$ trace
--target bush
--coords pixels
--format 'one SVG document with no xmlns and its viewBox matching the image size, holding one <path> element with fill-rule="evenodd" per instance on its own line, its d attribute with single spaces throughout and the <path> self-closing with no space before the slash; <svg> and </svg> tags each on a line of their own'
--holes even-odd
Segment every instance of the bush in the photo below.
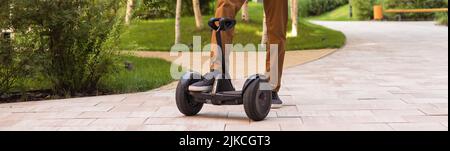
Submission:
<svg viewBox="0 0 450 151">
<path fill-rule="evenodd" d="M 3 93 L 4 94 L 14 87 L 14 84 L 18 77 L 21 72 L 19 72 L 20 70 L 19 64 L 16 59 L 15 54 L 12 50 L 10 43 L 6 40 L 2 38 L 0 38 L 0 97 Z"/>
<path fill-rule="evenodd" d="M 13 45 L 14 52 L 19 53 L 18 57 L 25 57 L 24 52 L 36 52 L 37 56 L 33 57 L 37 61 L 32 64 L 32 68 L 44 75 L 51 83 L 56 94 L 70 96 L 79 93 L 89 93 L 93 92 L 97 89 L 98 81 L 106 74 L 110 71 L 113 66 L 113 60 L 112 55 L 122 20 L 123 13 L 119 13 L 119 8 L 124 6 L 123 0 L 80 0 L 76 1 L 58 0 L 49 1 L 33 0 L 27 1 L 13 1 L 14 5 L 11 21 L 11 26 L 14 30 L 15 34 Z"/>
<path fill-rule="evenodd" d="M 300 17 L 306 17 L 310 16 L 308 12 L 309 12 L 309 7 L 310 3 L 309 5 L 310 0 L 298 0 L 299 14 Z"/>
<path fill-rule="evenodd" d="M 308 8 L 307 7 L 308 12 L 308 16 L 317 16 L 335 9 L 341 6 L 349 3 L 349 0 L 300 0 L 300 2 L 306 3 Z M 301 3 L 300 6 L 302 5 Z"/>
<path fill-rule="evenodd" d="M 4 94 L 8 92 L 12 89 L 18 87 L 17 81 L 22 78 L 28 74 L 31 55 L 26 53 L 27 51 L 20 50 L 13 47 L 13 42 L 15 42 L 11 40 L 11 25 L 12 23 L 10 17 L 10 11 L 0 11 L 0 98 Z M 0 5 L 0 10 L 9 10 L 11 2 L 10 0 L 5 0 L 7 1 L 2 1 L 2 5 Z"/>
<path fill-rule="evenodd" d="M 355 18 L 359 20 L 369 20 L 373 18 L 373 7 L 377 2 L 377 0 L 350 0 L 351 5 L 353 10 L 354 18 Z"/>
<path fill-rule="evenodd" d="M 137 0 L 137 9 L 135 13 L 135 17 L 143 19 L 166 18 L 171 18 L 175 17 L 176 5 L 176 0 Z M 203 14 L 210 14 L 214 13 L 215 1 L 216 0 L 200 0 L 200 7 Z M 185 16 L 193 16 L 194 14 L 192 3 L 192 0 L 183 0 L 182 10 L 182 14 Z"/>
<path fill-rule="evenodd" d="M 417 9 L 436 8 L 448 8 L 448 0 L 384 0 L 384 4 L 383 4 L 385 9 Z M 409 20 L 433 20 L 435 17 L 435 13 L 404 13 L 400 14 L 385 14 L 388 19 L 395 19 L 399 15 L 404 19 Z"/>
<path fill-rule="evenodd" d="M 439 25 L 444 25 L 448 26 L 448 13 L 437 13 L 437 19 L 436 19 Z"/>
</svg>

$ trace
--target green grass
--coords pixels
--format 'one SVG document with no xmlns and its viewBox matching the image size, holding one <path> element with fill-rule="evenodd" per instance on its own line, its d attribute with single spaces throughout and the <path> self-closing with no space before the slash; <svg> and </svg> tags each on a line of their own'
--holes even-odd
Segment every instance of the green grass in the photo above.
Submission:
<svg viewBox="0 0 450 151">
<path fill-rule="evenodd" d="M 121 93 L 140 92 L 150 90 L 164 85 L 169 83 L 173 80 L 170 74 L 171 63 L 167 61 L 161 59 L 151 58 L 143 58 L 131 56 L 119 56 L 116 66 L 116 71 L 107 75 L 99 81 L 99 89 L 101 92 L 114 93 Z M 37 76 L 34 78 L 25 78 L 18 81 L 18 88 L 11 90 L 11 92 L 25 92 L 39 90 L 48 90 L 52 88 L 51 82 L 43 76 Z M 132 70 L 127 70 L 125 67 L 125 62 L 130 62 L 134 66 Z"/>
<path fill-rule="evenodd" d="M 14 92 L 22 92 L 31 91 L 44 90 L 48 90 L 52 88 L 52 84 L 45 76 L 40 73 L 39 72 L 36 76 L 32 77 L 27 77 L 19 79 L 16 82 L 17 85 L 11 90 L 9 91 Z"/>
<path fill-rule="evenodd" d="M 135 20 L 124 32 L 121 36 L 121 40 L 119 47 L 123 50 L 165 51 L 169 51 L 173 44 L 175 31 L 174 26 L 175 22 L 174 19 L 160 19 L 156 20 Z M 345 43 L 345 36 L 340 32 L 329 29 L 316 25 L 310 23 L 305 20 L 301 20 L 299 24 L 299 37 L 289 37 L 287 43 L 287 50 L 293 50 L 316 49 L 323 48 L 341 48 Z M 234 39 L 234 43 L 249 44 L 260 44 L 262 33 L 263 6 L 261 4 L 251 3 L 249 5 L 249 12 L 251 20 L 249 23 L 239 22 L 236 28 L 236 33 Z M 195 22 L 193 17 L 183 17 L 181 21 L 182 29 L 182 38 L 181 42 L 188 45 L 192 45 L 192 36 L 201 36 L 203 46 L 210 42 L 211 32 L 208 27 L 206 27 L 200 31 L 195 28 Z M 203 16 L 204 24 L 213 16 Z M 240 15 L 238 15 L 237 20 L 241 20 Z"/>
<path fill-rule="evenodd" d="M 350 7 L 350 5 L 349 4 L 340 7 L 334 10 L 319 16 L 316 16 L 308 18 L 308 19 L 313 20 L 330 21 L 355 21 L 356 19 L 350 17 L 349 13 Z"/>
<path fill-rule="evenodd" d="M 140 92 L 149 90 L 160 87 L 173 81 L 170 72 L 171 63 L 161 59 L 151 58 L 143 58 L 131 56 L 121 56 L 120 61 L 120 67 L 117 72 L 111 74 L 101 79 L 100 84 L 100 90 L 113 93 L 121 93 Z M 129 70 L 125 68 L 125 62 L 129 62 L 133 65 L 133 69 Z"/>
<path fill-rule="evenodd" d="M 331 48 L 341 48 L 346 42 L 346 38 L 344 34 L 342 32 L 331 30 L 322 26 L 317 25 L 307 22 L 302 22 L 298 25 L 300 26 L 299 38 L 288 38 L 288 43 L 287 49 L 290 50 L 316 49 Z M 300 32 L 302 31 L 308 31 L 306 32 Z M 302 39 L 301 38 L 301 37 L 306 37 Z"/>
</svg>

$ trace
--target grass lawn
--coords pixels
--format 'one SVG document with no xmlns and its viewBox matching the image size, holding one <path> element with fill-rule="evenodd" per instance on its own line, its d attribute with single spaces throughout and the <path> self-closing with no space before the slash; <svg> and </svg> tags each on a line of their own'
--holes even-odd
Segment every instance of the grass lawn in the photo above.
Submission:
<svg viewBox="0 0 450 151">
<path fill-rule="evenodd" d="M 169 71 L 171 63 L 161 59 L 151 58 L 142 58 L 131 56 L 120 56 L 116 66 L 116 71 L 106 76 L 100 80 L 99 85 L 99 89 L 101 92 L 112 93 L 119 93 L 140 92 L 150 90 L 167 84 L 173 81 Z M 44 76 L 37 76 L 37 78 L 29 78 L 20 80 L 18 83 L 20 83 L 20 89 L 15 89 L 11 92 L 23 92 L 39 90 L 46 90 L 51 89 L 51 84 L 48 79 L 45 79 Z M 133 63 L 133 69 L 129 70 L 125 68 L 125 62 Z"/>
<path fill-rule="evenodd" d="M 349 14 L 350 6 L 349 4 L 342 6 L 334 10 L 319 16 L 316 16 L 308 18 L 310 20 L 314 20 L 331 21 L 354 21 L 357 19 L 350 18 Z"/>
<path fill-rule="evenodd" d="M 159 19 L 157 20 L 134 20 L 131 25 L 127 28 L 121 36 L 121 40 L 119 47 L 123 50 L 134 50 L 157 51 L 169 51 L 174 42 L 174 32 L 175 19 Z M 288 37 L 287 48 L 289 50 L 320 49 L 321 48 L 341 48 L 345 43 L 345 37 L 341 32 L 332 30 L 324 27 L 309 23 L 305 20 L 301 20 L 299 24 L 299 37 Z M 249 23 L 239 22 L 236 28 L 236 32 L 234 40 L 235 43 L 248 44 L 260 44 L 262 33 L 263 5 L 255 3 L 249 3 L 249 12 L 251 20 Z M 193 17 L 183 17 L 181 22 L 182 28 L 182 43 L 192 46 L 193 36 L 202 36 L 202 45 L 206 45 L 210 42 L 211 32 L 209 28 L 205 26 L 204 30 L 197 30 L 195 27 L 195 21 Z M 204 24 L 213 16 L 203 16 Z M 237 20 L 241 20 L 240 15 L 238 15 Z"/>
<path fill-rule="evenodd" d="M 120 60 L 121 66 L 118 71 L 107 76 L 100 81 L 100 90 L 103 91 L 115 93 L 121 93 L 140 92 L 149 90 L 160 87 L 173 81 L 170 72 L 171 63 L 161 59 L 151 58 L 142 58 L 131 56 L 121 56 Z M 125 68 L 125 62 L 130 62 L 134 67 L 130 70 Z"/>
</svg>

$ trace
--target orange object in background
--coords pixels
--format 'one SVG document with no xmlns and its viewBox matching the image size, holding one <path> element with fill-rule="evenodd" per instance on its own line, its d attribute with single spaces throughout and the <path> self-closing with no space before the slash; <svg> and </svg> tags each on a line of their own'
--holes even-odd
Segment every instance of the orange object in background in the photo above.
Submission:
<svg viewBox="0 0 450 151">
<path fill-rule="evenodd" d="M 374 8 L 374 20 L 382 20 L 384 18 L 383 13 L 383 7 L 380 5 L 375 5 Z"/>
</svg>

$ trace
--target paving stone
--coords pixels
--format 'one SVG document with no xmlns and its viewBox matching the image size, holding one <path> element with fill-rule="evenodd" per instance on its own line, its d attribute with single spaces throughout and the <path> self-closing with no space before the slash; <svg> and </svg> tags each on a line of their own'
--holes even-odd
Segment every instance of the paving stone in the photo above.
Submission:
<svg viewBox="0 0 450 151">
<path fill-rule="evenodd" d="M 404 116 L 403 118 L 409 122 L 414 123 L 433 123 L 448 122 L 448 116 Z"/>
<path fill-rule="evenodd" d="M 89 112 L 89 111 L 93 112 L 95 111 L 106 112 L 112 109 L 114 107 L 112 106 L 106 106 L 102 107 L 74 107 L 60 108 L 64 110 L 62 111 L 71 112 Z"/>
<path fill-rule="evenodd" d="M 385 116 L 400 116 L 415 115 L 422 116 L 420 115 L 425 115 L 424 113 L 417 109 L 403 109 L 399 110 L 372 110 L 372 111 L 374 115 Z"/>
<path fill-rule="evenodd" d="M 153 117 L 166 118 L 171 118 L 181 117 L 185 116 L 181 113 L 179 111 L 176 106 L 163 106 L 165 107 L 161 107 L 154 113 Z"/>
<path fill-rule="evenodd" d="M 256 122 L 252 121 L 250 123 L 251 126 L 260 125 L 272 124 L 276 125 L 276 124 L 280 125 L 281 124 L 301 124 L 303 123 L 301 118 L 268 118 L 263 121 Z"/>
<path fill-rule="evenodd" d="M 159 108 L 158 106 L 154 106 L 152 107 L 148 106 L 144 106 L 126 105 L 116 105 L 115 107 L 108 111 L 111 112 L 156 112 Z"/>
<path fill-rule="evenodd" d="M 66 127 L 75 127 L 79 126 L 81 127 L 90 125 L 94 120 L 95 122 L 95 119 L 71 119 L 66 121 L 65 120 L 65 124 L 64 122 L 61 126 Z"/>
<path fill-rule="evenodd" d="M 132 112 L 127 116 L 130 118 L 148 118 L 153 116 L 154 114 L 154 112 Z"/>
<path fill-rule="evenodd" d="M 77 118 L 88 119 L 100 119 L 117 118 L 126 118 L 132 113 L 130 112 L 84 112 L 77 116 Z"/>
<path fill-rule="evenodd" d="M 62 127 L 57 130 L 60 131 L 123 131 L 127 130 L 127 126 L 92 126 L 82 127 L 78 126 L 76 127 Z"/>
<path fill-rule="evenodd" d="M 57 131 L 61 128 L 59 127 L 0 127 L 0 131 Z"/>
<path fill-rule="evenodd" d="M 303 123 L 308 124 L 318 124 L 316 125 L 323 124 L 332 123 L 341 124 L 345 124 L 372 123 L 394 123 L 407 122 L 406 120 L 401 117 L 397 116 L 347 116 L 342 116 L 340 117 L 302 117 Z"/>
<path fill-rule="evenodd" d="M 158 118 L 160 117 L 152 118 L 148 119 L 145 123 L 147 125 L 204 125 L 225 124 L 237 124 L 248 125 L 250 121 L 246 118 L 231 118 L 216 116 L 197 116 L 195 117 L 189 117 L 169 118 Z"/>
<path fill-rule="evenodd" d="M 420 111 L 424 112 L 426 115 L 431 116 L 448 116 L 448 108 L 421 108 Z"/>
<path fill-rule="evenodd" d="M 130 131 L 186 131 L 188 130 L 186 125 L 140 125 L 138 126 L 130 126 L 125 130 Z"/>
<path fill-rule="evenodd" d="M 225 127 L 225 131 L 281 131 L 279 124 L 270 124 L 252 125 L 241 125 L 227 124 Z"/>
<path fill-rule="evenodd" d="M 40 119 L 72 119 L 80 115 L 83 112 L 52 112 L 40 117 Z"/>
<path fill-rule="evenodd" d="M 91 123 L 90 126 L 121 126 L 138 125 L 142 125 L 146 119 L 144 118 L 118 118 L 116 119 L 98 119 Z"/>
<path fill-rule="evenodd" d="M 27 112 L 31 112 L 36 108 L 33 106 L 29 107 L 12 107 L 0 108 L 0 113 L 20 113 Z"/>
<path fill-rule="evenodd" d="M 448 128 L 448 121 L 446 122 L 441 122 L 441 124 L 447 128 Z"/>
<path fill-rule="evenodd" d="M 12 114 L 13 113 L 0 113 L 0 119 L 4 118 Z"/>
<path fill-rule="evenodd" d="M 350 117 L 359 116 L 373 116 L 373 113 L 371 111 L 367 110 L 361 110 L 359 111 L 329 111 L 330 115 L 333 116 L 352 116 Z"/>
<path fill-rule="evenodd" d="M 442 125 L 439 123 L 392 123 L 388 124 L 395 130 L 398 131 L 448 131 L 448 127 L 446 127 Z"/>
<path fill-rule="evenodd" d="M 433 106 L 439 108 L 447 108 L 448 110 L 448 103 L 432 103 Z"/>
<path fill-rule="evenodd" d="M 22 122 L 18 119 L 0 119 L 0 127 L 2 127 L 6 128 L 11 127 L 15 125 L 20 122 Z"/>
<path fill-rule="evenodd" d="M 385 124 L 346 124 L 326 123 L 318 125 L 314 124 L 304 124 L 294 129 L 291 130 L 295 131 L 391 131 L 393 130 L 389 125 Z M 283 130 L 283 126 L 282 124 L 282 128 Z"/>
<path fill-rule="evenodd" d="M 66 120 L 68 119 L 44 119 L 42 120 L 24 120 L 17 123 L 18 124 L 13 125 L 13 127 L 57 127 L 61 126 L 68 121 Z"/>
</svg>

